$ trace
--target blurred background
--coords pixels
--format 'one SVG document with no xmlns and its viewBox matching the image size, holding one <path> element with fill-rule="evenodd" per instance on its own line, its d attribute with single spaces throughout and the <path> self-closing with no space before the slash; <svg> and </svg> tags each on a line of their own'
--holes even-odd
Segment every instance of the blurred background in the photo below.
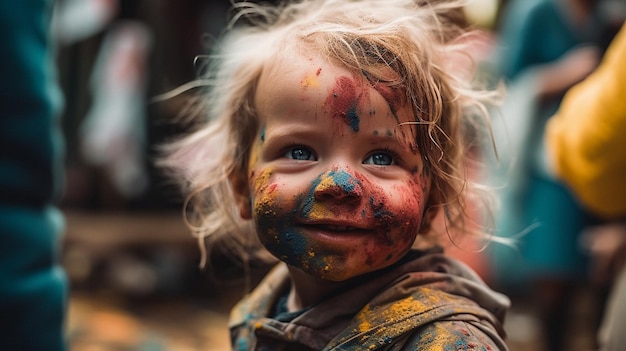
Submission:
<svg viewBox="0 0 626 351">
<path fill-rule="evenodd" d="M 197 57 L 208 53 L 229 19 L 230 0 L 57 0 L 53 32 L 58 45 L 59 78 L 66 98 L 62 122 L 66 140 L 66 184 L 61 206 L 68 224 L 63 242 L 62 261 L 71 283 L 68 328 L 71 351 L 118 350 L 229 350 L 227 322 L 229 308 L 247 291 L 243 280 L 229 277 L 228 264 L 218 265 L 226 279 L 214 280 L 199 267 L 200 250 L 182 220 L 182 198 L 176 186 L 154 164 L 159 146 L 185 131 L 173 120 L 188 107 L 184 95 L 156 103 L 153 98 L 193 80 L 199 74 Z M 580 209 L 564 187 L 546 173 L 539 141 L 545 120 L 553 113 L 563 93 L 593 70 L 610 40 L 626 18 L 626 0 L 475 0 L 466 7 L 467 20 L 479 30 L 471 53 L 485 82 L 505 81 L 509 93 L 499 113 L 494 111 L 493 123 L 499 158 L 487 151 L 483 157 L 489 166 L 474 175 L 502 190 L 498 193 L 503 209 L 496 217 L 497 235 L 518 239 L 516 249 L 494 243 L 486 250 L 450 248 L 451 253 L 474 267 L 489 285 L 510 295 L 514 303 L 506 324 L 511 350 L 594 350 L 597 325 L 611 281 L 609 273 L 598 262 L 591 247 L 592 239 L 607 224 Z M 252 283 L 265 272 L 261 267 L 252 277 Z"/>
</svg>

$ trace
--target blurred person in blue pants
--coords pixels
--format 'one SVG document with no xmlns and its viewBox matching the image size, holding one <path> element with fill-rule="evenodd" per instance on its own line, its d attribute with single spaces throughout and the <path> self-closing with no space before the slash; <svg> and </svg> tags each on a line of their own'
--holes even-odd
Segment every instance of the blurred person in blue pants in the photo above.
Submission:
<svg viewBox="0 0 626 351">
<path fill-rule="evenodd" d="M 520 295 L 535 304 L 537 317 L 541 319 L 541 331 L 548 350 L 566 350 L 566 330 L 576 293 L 587 284 L 588 257 L 579 246 L 580 233 L 597 222 L 595 216 L 580 204 L 567 186 L 546 171 L 544 161 L 543 137 L 546 120 L 556 112 L 565 91 L 588 75 L 597 65 L 602 52 L 607 25 L 599 9 L 600 0 L 517 0 L 509 3 L 503 15 L 499 38 L 501 49 L 498 59 L 500 72 L 511 86 L 527 81 L 525 89 L 519 91 L 530 96 L 525 107 L 528 113 L 518 117 L 519 124 L 524 126 L 526 133 L 515 150 L 518 164 L 513 176 L 507 179 L 509 188 L 498 223 L 499 235 L 513 235 L 527 231 L 520 239 L 519 252 L 497 257 L 495 277 L 504 289 Z M 503 110 L 503 115 L 516 112 Z M 510 133 L 520 132 L 511 129 Z"/>
<path fill-rule="evenodd" d="M 59 194 L 62 168 L 62 138 L 58 120 L 62 99 L 55 77 L 54 52 L 48 35 L 53 3 L 49 0 L 0 1 L 0 332 L 0 350 L 38 351 L 54 351 L 65 350 L 64 325 L 67 289 L 66 277 L 59 264 L 58 254 L 63 222 L 62 215 L 53 204 Z"/>
<path fill-rule="evenodd" d="M 623 329 L 626 323 L 626 156 L 624 152 L 626 141 L 626 25 L 623 24 L 620 31 L 611 44 L 600 65 L 588 78 L 568 91 L 557 112 L 547 123 L 545 141 L 549 169 L 570 187 L 582 203 L 609 223 L 594 231 L 592 248 L 598 255 L 597 260 L 606 262 L 600 266 L 607 272 L 597 271 L 598 275 L 607 274 L 613 285 L 599 333 L 599 349 L 603 351 L 617 351 L 626 349 L 626 334 Z"/>
</svg>

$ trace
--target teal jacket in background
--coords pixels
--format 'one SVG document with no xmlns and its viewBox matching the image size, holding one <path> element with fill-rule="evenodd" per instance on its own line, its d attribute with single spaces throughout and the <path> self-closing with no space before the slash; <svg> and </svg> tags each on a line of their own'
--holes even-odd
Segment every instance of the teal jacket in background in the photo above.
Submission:
<svg viewBox="0 0 626 351">
<path fill-rule="evenodd" d="M 65 350 L 64 329 L 67 288 L 66 278 L 59 264 L 58 254 L 63 222 L 61 214 L 53 205 L 60 191 L 62 163 L 62 139 L 58 120 L 62 99 L 56 80 L 54 57 L 49 28 L 52 10 L 52 0 L 17 0 L 13 1 L 0 1 L 0 332 L 0 350 L 32 351 L 41 350 L 50 351 Z"/>
</svg>

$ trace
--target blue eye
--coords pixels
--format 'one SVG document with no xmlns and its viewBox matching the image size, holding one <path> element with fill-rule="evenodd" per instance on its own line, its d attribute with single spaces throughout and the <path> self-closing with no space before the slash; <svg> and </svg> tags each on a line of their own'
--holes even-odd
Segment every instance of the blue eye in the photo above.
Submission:
<svg viewBox="0 0 626 351">
<path fill-rule="evenodd" d="M 317 159 L 316 158 L 312 152 L 312 151 L 307 148 L 303 147 L 295 147 L 286 151 L 284 155 L 285 158 L 297 160 L 309 160 L 313 161 Z"/>
<path fill-rule="evenodd" d="M 372 154 L 366 158 L 363 162 L 365 164 L 371 164 L 381 166 L 395 165 L 394 157 L 390 154 L 381 152 L 377 152 Z"/>
</svg>

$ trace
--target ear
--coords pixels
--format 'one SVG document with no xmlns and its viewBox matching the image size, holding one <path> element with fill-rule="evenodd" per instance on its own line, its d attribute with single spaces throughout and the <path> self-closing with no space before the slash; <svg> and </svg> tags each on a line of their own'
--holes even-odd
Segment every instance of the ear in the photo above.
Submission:
<svg viewBox="0 0 626 351">
<path fill-rule="evenodd" d="M 238 169 L 234 169 L 229 175 L 229 179 L 235 200 L 237 206 L 238 206 L 241 218 L 247 220 L 252 218 L 252 214 L 250 197 L 250 193 L 247 176 L 246 172 L 244 172 Z"/>
</svg>

